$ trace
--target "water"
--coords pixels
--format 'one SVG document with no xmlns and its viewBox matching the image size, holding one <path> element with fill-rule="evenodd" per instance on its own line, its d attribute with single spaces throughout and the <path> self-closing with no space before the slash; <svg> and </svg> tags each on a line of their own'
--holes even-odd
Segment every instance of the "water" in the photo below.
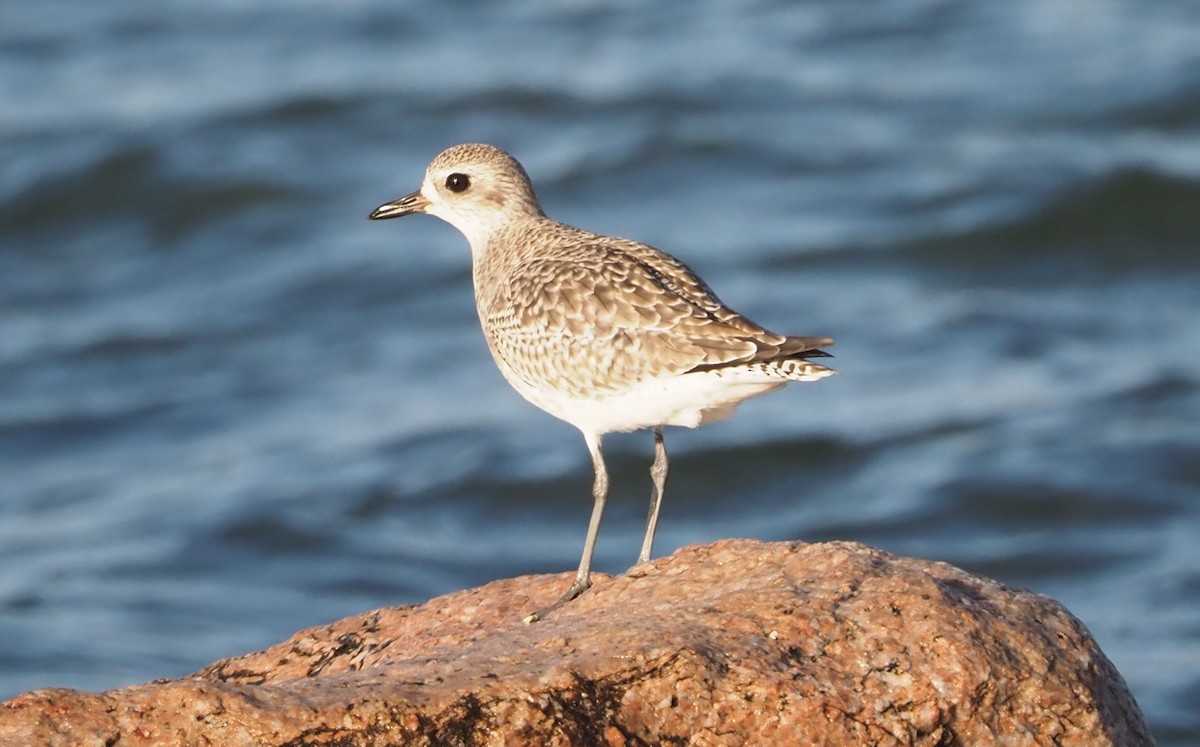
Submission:
<svg viewBox="0 0 1200 747">
<path fill-rule="evenodd" d="M 269 645 L 299 629 L 379 606 L 414 602 L 503 576 L 574 568 L 589 512 L 590 465 L 580 435 L 521 401 L 495 372 L 476 326 L 465 241 L 433 218 L 370 224 L 369 210 L 416 187 L 428 159 L 455 141 L 494 141 L 523 159 L 550 215 L 594 230 L 645 239 L 685 258 L 736 308 L 780 331 L 835 336 L 839 377 L 747 403 L 732 422 L 666 435 L 674 460 L 657 551 L 728 537 L 862 540 L 895 552 L 939 559 L 1058 598 L 1084 621 L 1125 676 L 1163 746 L 1200 743 L 1200 59 L 1194 3 L 821 3 L 583 4 L 349 3 L 60 1 L 0 8 L 0 657 L 0 698 L 45 685 L 100 689 L 185 674 L 212 660 Z M 652 444 L 645 433 L 606 440 L 615 490 L 596 557 L 599 569 L 619 573 L 637 556 Z"/>
</svg>

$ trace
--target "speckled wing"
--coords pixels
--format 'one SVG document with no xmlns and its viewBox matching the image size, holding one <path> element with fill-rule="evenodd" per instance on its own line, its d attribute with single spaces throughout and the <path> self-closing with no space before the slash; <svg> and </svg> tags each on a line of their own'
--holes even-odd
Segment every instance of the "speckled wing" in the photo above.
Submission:
<svg viewBox="0 0 1200 747">
<path fill-rule="evenodd" d="M 484 311 L 484 326 L 494 353 L 527 385 L 587 397 L 622 391 L 648 379 L 738 364 L 823 353 L 814 349 L 832 342 L 824 338 L 796 338 L 770 333 L 724 306 L 712 292 L 684 263 L 644 245 L 608 238 L 602 243 L 577 244 L 568 253 L 526 259 L 509 272 L 500 292 L 493 296 Z"/>
</svg>

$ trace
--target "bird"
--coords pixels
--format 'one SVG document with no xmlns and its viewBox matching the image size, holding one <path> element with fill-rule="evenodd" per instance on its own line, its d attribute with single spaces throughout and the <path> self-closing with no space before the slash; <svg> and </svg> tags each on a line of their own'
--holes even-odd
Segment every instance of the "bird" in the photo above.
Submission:
<svg viewBox="0 0 1200 747">
<path fill-rule="evenodd" d="M 701 278 L 681 260 L 644 243 L 591 232 L 553 220 L 544 214 L 527 171 L 512 155 L 495 146 L 477 143 L 454 145 L 434 157 L 418 190 L 373 209 L 368 218 L 377 221 L 424 213 L 442 219 L 462 233 L 469 243 L 477 312 L 487 345 L 502 375 L 524 399 L 581 431 L 593 465 L 593 505 L 580 563 L 572 584 L 557 601 L 526 616 L 525 623 L 536 622 L 579 596 L 591 586 L 590 569 L 610 482 L 600 442 L 605 434 L 650 429 L 654 439 L 650 505 L 638 563 L 649 562 L 669 469 L 663 434 L 663 426 L 696 427 L 731 416 L 741 401 L 780 389 L 792 381 L 816 381 L 838 372 L 813 360 L 831 357 L 824 349 L 835 342 L 829 337 L 783 335 L 771 332 L 725 305 Z"/>
</svg>

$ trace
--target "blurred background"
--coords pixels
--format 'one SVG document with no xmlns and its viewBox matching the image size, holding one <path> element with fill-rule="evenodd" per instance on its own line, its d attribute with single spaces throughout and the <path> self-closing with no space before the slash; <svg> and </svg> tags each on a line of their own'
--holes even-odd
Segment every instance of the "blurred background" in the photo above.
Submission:
<svg viewBox="0 0 1200 747">
<path fill-rule="evenodd" d="M 251 2 L 53 0 L 2 4 L 0 60 L 0 698 L 47 685 L 101 689 L 186 674 L 215 659 L 265 647 L 301 629 L 379 606 L 414 603 L 504 576 L 575 569 L 590 509 L 591 466 L 580 434 L 522 401 L 496 372 L 477 326 L 465 239 L 432 217 L 371 224 L 369 210 L 416 188 L 431 157 L 457 141 L 493 142 L 524 161 L 549 215 L 587 228 L 650 242 L 690 262 L 730 305 L 779 332 L 835 336 L 839 377 L 748 402 L 733 420 L 698 431 L 668 430 L 673 469 L 656 551 L 727 537 L 857 541 L 954 564 L 1058 599 L 1083 620 L 1129 682 L 1162 746 L 1200 742 L 1200 10 L 1190 1 L 828 2 L 575 3 Z M 622 573 L 636 558 L 648 491 L 652 438 L 645 432 L 606 439 L 614 492 L 596 556 L 599 570 Z"/>
</svg>

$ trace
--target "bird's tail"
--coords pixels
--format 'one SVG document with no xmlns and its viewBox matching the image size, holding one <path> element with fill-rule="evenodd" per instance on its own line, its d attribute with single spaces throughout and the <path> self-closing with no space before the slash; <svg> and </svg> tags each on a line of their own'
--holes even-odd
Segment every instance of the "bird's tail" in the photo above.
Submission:
<svg viewBox="0 0 1200 747">
<path fill-rule="evenodd" d="M 784 358 L 797 357 L 803 359 L 833 356 L 820 348 L 830 347 L 835 344 L 833 338 L 802 336 L 787 336 L 783 344 L 779 345 L 779 357 Z"/>
<path fill-rule="evenodd" d="M 812 358 L 828 358 L 833 356 L 821 348 L 833 346 L 834 342 L 833 338 L 815 337 L 797 337 L 788 337 L 780 347 L 780 356 L 764 363 L 774 368 L 776 373 L 784 375 L 788 380 L 803 381 L 813 381 L 837 374 L 836 370 L 811 361 Z"/>
</svg>

